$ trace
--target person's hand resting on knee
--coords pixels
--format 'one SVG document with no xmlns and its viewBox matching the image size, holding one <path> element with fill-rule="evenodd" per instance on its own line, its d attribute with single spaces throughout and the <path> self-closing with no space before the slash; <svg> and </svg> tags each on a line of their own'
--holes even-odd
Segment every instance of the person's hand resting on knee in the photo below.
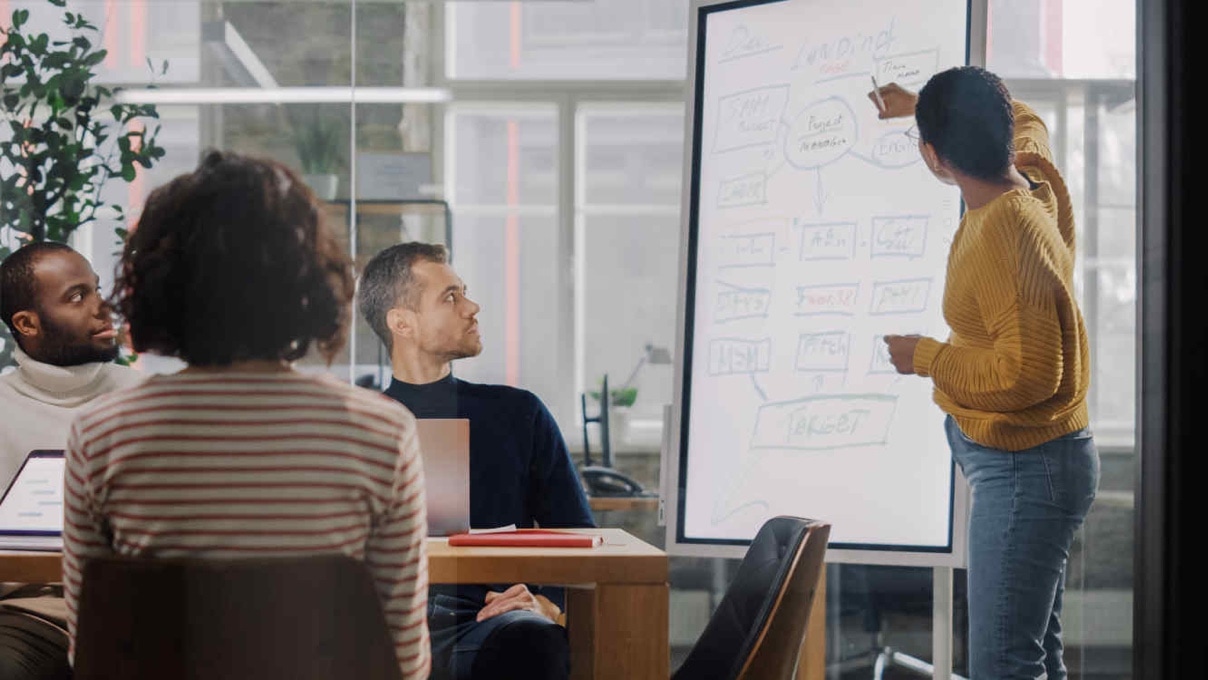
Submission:
<svg viewBox="0 0 1208 680">
<path fill-rule="evenodd" d="M 526 610 L 539 614 L 557 623 L 561 612 L 560 608 L 543 595 L 532 593 L 525 584 L 516 584 L 502 592 L 494 591 L 488 593 L 485 598 L 486 605 L 477 613 L 476 621 L 481 622 L 509 611 Z"/>
</svg>

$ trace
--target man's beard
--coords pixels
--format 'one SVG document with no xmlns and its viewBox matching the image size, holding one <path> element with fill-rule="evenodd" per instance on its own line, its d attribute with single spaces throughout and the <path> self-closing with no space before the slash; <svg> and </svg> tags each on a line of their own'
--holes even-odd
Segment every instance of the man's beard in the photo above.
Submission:
<svg viewBox="0 0 1208 680">
<path fill-rule="evenodd" d="M 466 342 L 466 343 L 451 347 L 438 354 L 445 362 L 476 357 L 482 353 L 483 347 L 481 343 Z"/>
<path fill-rule="evenodd" d="M 117 358 L 120 349 L 116 341 L 109 347 L 101 348 L 92 343 L 90 338 L 82 341 L 73 337 L 74 333 L 69 329 L 57 324 L 42 314 L 43 337 L 40 355 L 37 360 L 47 364 L 64 367 L 97 362 L 112 362 Z"/>
<path fill-rule="evenodd" d="M 446 361 L 451 361 L 475 357 L 482 353 L 481 347 L 477 348 L 469 347 L 458 347 L 445 352 L 443 358 Z"/>
</svg>

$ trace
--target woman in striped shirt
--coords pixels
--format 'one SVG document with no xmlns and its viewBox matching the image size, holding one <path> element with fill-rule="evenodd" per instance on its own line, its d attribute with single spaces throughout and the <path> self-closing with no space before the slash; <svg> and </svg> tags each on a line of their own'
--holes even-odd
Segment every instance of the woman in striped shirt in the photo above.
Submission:
<svg viewBox="0 0 1208 680">
<path fill-rule="evenodd" d="M 425 503 L 414 417 L 404 407 L 380 394 L 296 370 L 292 364 L 314 346 L 329 363 L 345 342 L 354 287 L 350 261 L 325 223 L 317 199 L 289 168 L 272 161 L 213 151 L 196 169 L 153 191 L 123 253 L 113 302 L 128 322 L 135 350 L 181 358 L 189 367 L 99 399 L 74 421 L 68 442 L 63 567 L 69 631 L 74 640 L 83 563 L 90 557 L 109 555 L 222 559 L 340 553 L 365 561 L 373 574 L 404 678 L 427 678 L 430 662 L 426 609 L 427 580 Z"/>
</svg>

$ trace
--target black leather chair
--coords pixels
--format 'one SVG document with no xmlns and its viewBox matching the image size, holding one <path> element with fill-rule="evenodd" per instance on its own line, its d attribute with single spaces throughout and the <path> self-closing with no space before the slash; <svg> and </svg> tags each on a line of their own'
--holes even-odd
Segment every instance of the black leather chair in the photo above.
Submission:
<svg viewBox="0 0 1208 680">
<path fill-rule="evenodd" d="M 335 554 L 292 558 L 218 560 L 103 558 L 85 562 L 74 658 L 74 680 L 286 680 L 330 680 L 337 677 L 364 680 L 397 680 L 401 673 L 372 578 L 364 563 Z"/>
<path fill-rule="evenodd" d="M 794 677 L 814 597 L 823 568 L 830 527 L 827 522 L 780 515 L 765 522 L 751 543 L 721 601 L 698 639 L 683 662 L 673 674 L 672 680 L 788 680 Z"/>
</svg>

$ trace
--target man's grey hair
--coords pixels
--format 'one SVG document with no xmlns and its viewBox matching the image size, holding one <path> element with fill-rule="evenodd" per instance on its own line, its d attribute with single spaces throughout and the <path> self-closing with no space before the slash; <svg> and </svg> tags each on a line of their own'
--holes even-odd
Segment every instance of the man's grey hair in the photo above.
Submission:
<svg viewBox="0 0 1208 680">
<path fill-rule="evenodd" d="M 392 348 L 392 336 L 387 324 L 387 312 L 400 304 L 412 310 L 418 309 L 421 290 L 416 284 L 411 270 L 416 262 L 428 262 L 443 264 L 448 263 L 448 251 L 444 245 L 419 242 L 407 242 L 386 248 L 374 255 L 366 265 L 358 283 L 357 302 L 359 311 L 387 348 Z"/>
</svg>

